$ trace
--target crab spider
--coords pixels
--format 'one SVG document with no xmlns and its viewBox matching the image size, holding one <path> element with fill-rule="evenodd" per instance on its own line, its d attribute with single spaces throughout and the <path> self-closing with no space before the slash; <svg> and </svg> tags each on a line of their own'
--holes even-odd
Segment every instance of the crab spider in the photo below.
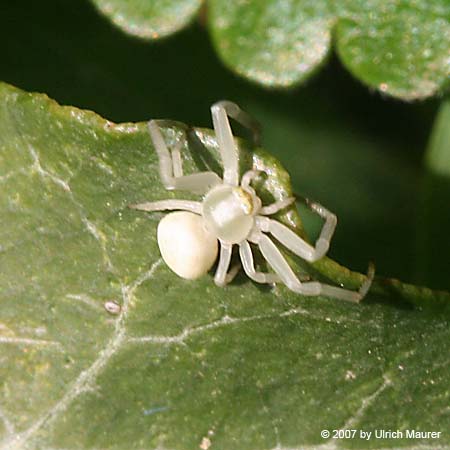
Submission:
<svg viewBox="0 0 450 450">
<path fill-rule="evenodd" d="M 259 128 L 257 123 L 234 103 L 227 101 L 220 101 L 211 107 L 212 118 L 223 166 L 223 180 L 215 172 L 207 171 L 184 176 L 180 151 L 183 142 L 179 140 L 170 153 L 164 140 L 157 120 L 151 120 L 148 124 L 149 132 L 159 159 L 159 171 L 161 180 L 167 190 L 185 190 L 204 195 L 202 201 L 170 199 L 131 205 L 134 210 L 149 211 L 178 210 L 165 216 L 158 225 L 158 242 L 163 258 L 171 269 L 184 278 L 193 279 L 205 274 L 215 262 L 220 244 L 220 255 L 214 279 L 217 286 L 223 286 L 232 280 L 239 267 L 230 268 L 233 245 L 237 245 L 243 269 L 249 278 L 258 283 L 284 283 L 291 291 L 308 296 L 322 295 L 358 303 L 369 290 L 374 274 L 373 267 L 369 268 L 368 276 L 357 292 L 315 281 L 302 282 L 296 275 L 274 242 L 273 238 L 295 254 L 309 262 L 315 262 L 326 255 L 337 221 L 336 216 L 318 203 L 306 201 L 307 206 L 325 220 L 320 234 L 314 246 L 304 240 L 283 224 L 269 217 L 294 202 L 294 198 L 289 198 L 264 206 L 251 185 L 252 180 L 259 174 L 254 170 L 248 170 L 239 181 L 239 156 L 228 118 L 232 118 L 252 131 L 255 142 L 259 139 Z M 250 243 L 255 244 L 273 271 L 266 273 L 256 270 Z"/>
</svg>

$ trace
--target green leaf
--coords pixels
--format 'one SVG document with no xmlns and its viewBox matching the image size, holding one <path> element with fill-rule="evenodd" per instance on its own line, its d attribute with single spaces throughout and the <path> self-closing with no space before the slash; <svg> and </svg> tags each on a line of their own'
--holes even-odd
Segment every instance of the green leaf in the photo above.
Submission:
<svg viewBox="0 0 450 450">
<path fill-rule="evenodd" d="M 225 0 L 210 0 L 210 22 L 213 39 L 218 52 L 226 64 L 240 74 L 263 85 L 277 87 L 287 87 L 303 81 L 322 64 L 329 54 L 334 28 L 338 53 L 346 67 L 360 80 L 370 86 L 390 95 L 407 100 L 431 96 L 442 90 L 449 77 L 450 24 L 448 20 L 450 13 L 450 4 L 445 0 L 408 2 L 401 0 L 348 0 L 344 2 L 293 0 L 282 2 L 275 0 L 240 2 L 232 2 Z"/>
<path fill-rule="evenodd" d="M 331 27 L 333 23 L 333 15 L 327 1 L 292 1 L 286 2 L 270 1 L 230 2 L 219 0 L 210 0 L 210 26 L 214 43 L 219 54 L 227 65 L 243 76 L 267 86 L 290 86 L 303 80 L 322 63 L 329 53 L 331 42 Z"/>
<path fill-rule="evenodd" d="M 214 286 L 210 275 L 192 283 L 179 279 L 162 264 L 154 237 L 159 214 L 146 215 L 126 208 L 130 203 L 176 196 L 162 188 L 158 175 L 156 158 L 144 124 L 113 124 L 88 111 L 59 106 L 43 95 L 28 94 L 1 83 L 0 88 L 0 210 L 3 216 L 0 228 L 0 332 L 1 360 L 0 431 L 2 448 L 128 449 L 157 448 L 185 449 L 198 447 L 259 449 L 313 447 L 325 442 L 320 436 L 321 429 L 412 429 L 443 432 L 450 429 L 448 410 L 448 355 L 441 349 L 450 336 L 449 316 L 394 305 L 397 300 L 449 301 L 449 295 L 378 279 L 372 298 L 360 305 L 319 298 L 303 298 L 282 287 L 273 288 L 256 285 L 242 276 L 225 289 Z M 261 192 L 265 196 L 290 195 L 289 178 L 279 164 L 262 150 L 253 150 L 240 140 L 245 164 L 255 163 L 271 173 Z M 187 172 L 207 164 L 214 166 L 217 144 L 210 130 L 197 130 L 189 135 L 188 145 L 184 151 Z M 449 445 L 448 433 L 437 439 L 391 439 L 336 441 L 336 445 L 362 448 L 409 446 L 418 443 L 432 447 Z M 326 260 L 315 268 L 329 278 L 356 285 L 363 277 Z M 164 129 L 166 139 L 171 142 L 183 129 L 182 124 Z M 120 306 L 120 314 L 110 315 L 104 307 L 108 301 Z M 300 227 L 295 210 L 283 218 Z M 196 137 L 206 145 L 207 151 L 196 145 Z"/>
<path fill-rule="evenodd" d="M 140 0 L 92 0 L 93 4 L 106 16 L 115 24 L 123 29 L 129 34 L 148 39 L 157 39 L 174 33 L 186 26 L 192 21 L 198 12 L 202 4 L 202 0 L 160 0 L 156 1 Z"/>
<path fill-rule="evenodd" d="M 432 286 L 441 286 L 450 289 L 449 268 L 450 241 L 448 237 L 448 231 L 450 227 L 450 212 L 448 206 L 450 194 L 450 99 L 446 98 L 442 103 L 437 115 L 425 157 L 425 171 L 421 185 L 421 197 L 419 203 L 417 247 L 420 257 L 416 261 L 417 280 Z M 446 284 L 441 284 L 444 279 Z"/>
<path fill-rule="evenodd" d="M 450 74 L 450 2 L 443 0 L 432 1 L 422 0 L 409 1 L 401 0 L 388 1 L 382 0 L 348 0 L 342 3 L 342 11 L 336 27 L 336 41 L 338 53 L 342 61 L 352 74 L 369 86 L 389 95 L 406 100 L 421 99 L 435 95 L 447 88 Z"/>
<path fill-rule="evenodd" d="M 443 101 L 436 119 L 429 146 L 426 157 L 426 167 L 429 171 L 446 178 L 450 177 L 450 105 L 450 98 L 443 99 Z"/>
<path fill-rule="evenodd" d="M 209 27 L 216 50 L 226 65 L 239 74 L 266 87 L 289 87 L 303 82 L 324 63 L 331 50 L 333 37 L 342 62 L 355 77 L 369 86 L 389 95 L 405 100 L 423 99 L 437 94 L 447 89 L 450 72 L 450 3 L 446 0 L 417 0 L 413 2 L 402 0 L 348 0 L 335 3 L 330 0 L 291 0 L 281 2 L 277 0 L 254 0 L 243 2 L 224 0 L 209 0 L 207 7 Z M 92 0 L 98 9 L 128 33 L 142 38 L 153 39 L 172 34 L 190 23 L 202 4 L 202 0 L 167 0 L 156 2 L 141 0 Z"/>
</svg>

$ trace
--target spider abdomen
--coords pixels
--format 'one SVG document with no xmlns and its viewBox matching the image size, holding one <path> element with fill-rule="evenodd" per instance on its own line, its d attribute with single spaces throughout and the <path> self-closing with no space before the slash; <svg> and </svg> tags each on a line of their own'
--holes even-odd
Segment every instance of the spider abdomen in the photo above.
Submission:
<svg viewBox="0 0 450 450">
<path fill-rule="evenodd" d="M 166 263 L 169 268 L 179 276 L 186 279 L 196 279 L 207 273 L 214 263 L 217 258 L 218 246 L 217 238 L 205 229 L 204 222 L 201 216 L 191 212 L 179 211 L 167 215 L 159 222 L 157 233 L 157 238 L 162 258 Z"/>
<path fill-rule="evenodd" d="M 254 207 L 251 196 L 241 188 L 223 184 L 213 188 L 205 197 L 203 204 L 203 216 L 207 228 L 213 234 L 223 241 L 229 243 L 239 243 L 247 237 L 253 227 L 254 221 Z"/>
</svg>

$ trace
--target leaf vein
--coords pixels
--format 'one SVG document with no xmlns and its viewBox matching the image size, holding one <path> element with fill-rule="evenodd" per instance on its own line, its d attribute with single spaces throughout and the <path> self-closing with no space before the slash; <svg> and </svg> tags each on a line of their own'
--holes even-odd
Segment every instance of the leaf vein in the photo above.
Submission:
<svg viewBox="0 0 450 450">
<path fill-rule="evenodd" d="M 90 390 L 93 383 L 115 353 L 119 350 L 126 339 L 126 328 L 125 324 L 130 303 L 136 289 L 144 282 L 153 277 L 154 273 L 163 260 L 161 258 L 151 265 L 149 270 L 137 277 L 136 280 L 129 285 L 122 285 L 123 306 L 115 322 L 115 329 L 113 334 L 99 356 L 87 369 L 82 372 L 78 376 L 58 402 L 40 417 L 26 430 L 20 433 L 15 434 L 11 437 L 7 437 L 3 442 L 1 448 L 5 450 L 13 450 L 22 448 L 39 429 L 48 425 L 58 418 L 60 413 L 66 410 L 75 399 L 82 393 Z"/>
<path fill-rule="evenodd" d="M 58 347 L 62 352 L 63 348 L 59 342 L 46 340 L 37 339 L 21 337 L 4 336 L 0 336 L 0 343 L 3 344 L 31 345 L 42 346 L 53 346 Z"/>
</svg>

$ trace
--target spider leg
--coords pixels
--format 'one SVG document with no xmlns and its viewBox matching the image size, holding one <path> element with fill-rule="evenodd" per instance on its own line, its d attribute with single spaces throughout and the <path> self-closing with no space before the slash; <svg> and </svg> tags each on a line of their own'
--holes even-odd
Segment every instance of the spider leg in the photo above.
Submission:
<svg viewBox="0 0 450 450">
<path fill-rule="evenodd" d="M 159 123 L 168 123 L 164 121 L 151 120 L 148 124 L 149 132 L 159 159 L 159 170 L 162 183 L 169 190 L 183 190 L 192 191 L 198 193 L 205 193 L 213 186 L 222 182 L 220 178 L 216 173 L 211 171 L 201 172 L 195 174 L 183 175 L 182 164 L 180 150 L 183 142 L 179 141 L 176 145 L 171 156 L 163 137 L 159 127 Z"/>
<path fill-rule="evenodd" d="M 337 223 L 337 218 L 335 214 L 331 212 L 319 203 L 313 201 L 303 197 L 296 197 L 305 203 L 307 207 L 324 219 L 325 221 L 320 234 L 316 242 L 316 248 L 321 248 L 323 253 L 322 256 L 324 256 L 328 250 L 330 242 L 334 233 Z"/>
<path fill-rule="evenodd" d="M 263 207 L 259 210 L 259 214 L 264 215 L 272 215 L 289 206 L 295 202 L 295 197 L 290 197 L 283 199 L 275 202 L 269 205 Z"/>
<path fill-rule="evenodd" d="M 224 173 L 223 178 L 225 183 L 236 186 L 239 184 L 239 163 L 238 150 L 232 132 L 228 117 L 232 118 L 252 131 L 254 140 L 257 146 L 259 142 L 260 128 L 258 122 L 249 115 L 240 109 L 235 103 L 228 101 L 220 101 L 211 106 L 211 111 L 214 129 L 217 137 L 224 169 Z"/>
<path fill-rule="evenodd" d="M 187 200 L 167 199 L 169 200 L 164 200 L 152 202 L 147 202 L 139 204 L 128 205 L 129 208 L 138 210 L 151 212 L 153 211 L 176 210 L 183 210 L 192 212 L 201 215 L 202 211 L 202 206 L 201 202 L 191 201 Z"/>
<path fill-rule="evenodd" d="M 181 155 L 181 148 L 183 145 L 183 141 L 179 139 L 172 150 L 172 162 L 173 174 L 174 178 L 179 178 L 183 176 L 184 175 L 183 171 Z"/>
<path fill-rule="evenodd" d="M 295 197 L 289 197 L 284 199 L 277 201 L 267 206 L 263 207 L 259 207 L 258 214 L 265 215 L 271 215 L 285 208 L 295 202 Z M 261 174 L 261 171 L 255 170 L 250 170 L 245 172 L 241 179 L 241 188 L 252 194 L 254 197 L 258 199 L 258 203 L 261 204 L 260 199 L 256 195 L 255 190 L 251 187 L 250 183 Z"/>
<path fill-rule="evenodd" d="M 238 272 L 240 265 L 238 264 L 229 270 L 231 260 L 232 252 L 232 244 L 230 244 L 220 241 L 220 252 L 219 263 L 217 267 L 214 279 L 216 285 L 221 287 L 231 282 Z"/>
<path fill-rule="evenodd" d="M 326 237 L 329 230 L 334 231 L 335 222 L 325 223 L 321 233 L 314 247 L 300 237 L 286 226 L 275 220 L 262 216 L 256 216 L 256 224 L 262 231 L 271 233 L 274 237 L 291 251 L 302 258 L 309 262 L 314 262 L 322 258 L 327 253 L 329 246 L 329 241 Z"/>
<path fill-rule="evenodd" d="M 258 244 L 262 254 L 286 286 L 293 291 L 306 296 L 315 296 L 322 295 L 347 301 L 356 303 L 360 302 L 367 293 L 373 280 L 373 269 L 370 269 L 366 280 L 361 286 L 359 291 L 353 291 L 314 281 L 301 283 L 279 250 L 269 237 L 261 233 L 253 233 L 252 238 L 254 242 Z"/>
<path fill-rule="evenodd" d="M 252 251 L 248 241 L 245 240 L 239 244 L 239 251 L 241 260 L 244 270 L 248 277 L 256 282 L 261 283 L 275 283 L 281 281 L 277 274 L 269 273 L 265 273 L 256 271 L 254 265 L 254 261 Z"/>
<path fill-rule="evenodd" d="M 254 192 L 253 188 L 250 185 L 251 181 L 256 178 L 260 175 L 261 171 L 255 170 L 247 170 L 249 171 L 245 172 L 241 179 L 241 187 L 245 190 L 249 190 L 249 189 Z"/>
</svg>

